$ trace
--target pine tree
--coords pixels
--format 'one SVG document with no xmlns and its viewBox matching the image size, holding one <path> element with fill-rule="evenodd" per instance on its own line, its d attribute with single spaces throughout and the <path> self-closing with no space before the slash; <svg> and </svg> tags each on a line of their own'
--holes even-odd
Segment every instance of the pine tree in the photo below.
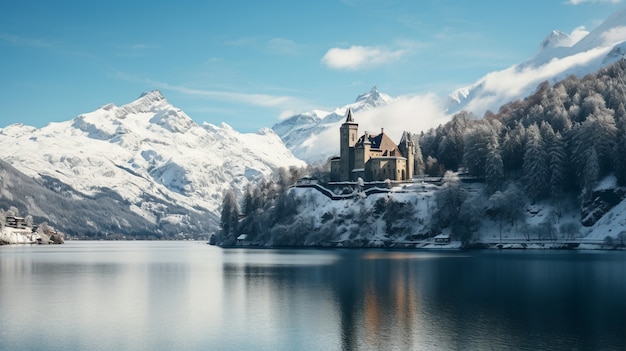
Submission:
<svg viewBox="0 0 626 351">
<path fill-rule="evenodd" d="M 221 217 L 220 222 L 222 230 L 222 237 L 223 241 L 230 244 L 234 243 L 238 229 L 239 209 L 237 202 L 236 196 L 233 190 L 229 190 L 225 192 L 222 203 Z"/>
<path fill-rule="evenodd" d="M 567 163 L 567 156 L 565 148 L 565 144 L 559 132 L 557 132 L 549 143 L 548 148 L 548 158 L 550 173 L 550 194 L 553 196 L 558 196 L 564 189 L 564 183 L 566 179 Z"/>
<path fill-rule="evenodd" d="M 620 185 L 626 185 L 626 116 L 619 120 L 618 125 L 618 131 L 616 139 L 616 143 L 614 148 L 613 159 L 614 167 L 616 176 Z"/>
<path fill-rule="evenodd" d="M 498 140 L 496 136 L 492 135 L 487 145 L 487 152 L 485 164 L 485 179 L 489 194 L 492 193 L 500 189 L 504 181 L 504 170 L 502 158 L 498 146 Z"/>
<path fill-rule="evenodd" d="M 534 124 L 528 128 L 527 133 L 528 139 L 524 159 L 523 169 L 524 173 L 523 178 L 528 195 L 535 201 L 540 199 L 546 196 L 549 189 L 549 170 L 546 151 L 544 145 L 541 135 L 537 126 Z"/>
<path fill-rule="evenodd" d="M 260 201 L 257 197 L 260 193 L 257 186 L 248 185 L 244 192 L 243 209 L 243 213 L 246 217 L 252 214 L 259 208 Z"/>
<path fill-rule="evenodd" d="M 560 133 L 555 133 L 552 127 L 549 123 L 543 122 L 540 127 L 540 131 L 547 153 L 547 162 L 549 170 L 549 189 L 550 195 L 555 196 L 559 195 L 564 188 L 565 175 L 566 169 L 566 162 L 567 156 L 565 148 L 565 144 L 561 137 Z"/>
<path fill-rule="evenodd" d="M 586 167 L 589 162 L 590 150 L 595 148 L 596 160 L 591 160 L 597 162 L 599 169 L 598 178 L 614 170 L 613 163 L 618 136 L 618 132 L 613 115 L 607 112 L 606 114 L 594 115 L 589 116 L 583 123 L 575 126 L 570 133 L 570 141 L 569 145 L 572 164 L 574 167 L 582 188 L 587 185 Z"/>
<path fill-rule="evenodd" d="M 446 124 L 441 133 L 442 134 L 437 151 L 437 158 L 442 165 L 448 170 L 456 171 L 463 161 L 464 153 L 464 133 L 467 127 L 468 123 L 472 118 L 470 113 L 462 112 L 453 117 L 453 119 L 447 124 Z"/>
<path fill-rule="evenodd" d="M 586 159 L 586 163 L 584 171 L 583 186 L 584 191 L 586 194 L 590 194 L 593 188 L 599 179 L 600 172 L 600 168 L 598 160 L 598 156 L 595 147 L 592 147 L 589 151 Z"/>
<path fill-rule="evenodd" d="M 506 132 L 502 144 L 502 150 L 501 154 L 504 168 L 506 172 L 516 173 L 521 170 L 523 165 L 524 147 L 526 140 L 526 128 L 521 123 L 517 123 L 514 128 Z"/>
<path fill-rule="evenodd" d="M 497 136 L 494 129 L 488 124 L 483 122 L 483 123 L 477 125 L 472 129 L 466 133 L 464 141 L 464 164 L 470 174 L 479 177 L 485 176 L 485 171 L 488 154 L 490 149 L 488 144 L 493 143 L 494 137 L 497 141 Z"/>
</svg>

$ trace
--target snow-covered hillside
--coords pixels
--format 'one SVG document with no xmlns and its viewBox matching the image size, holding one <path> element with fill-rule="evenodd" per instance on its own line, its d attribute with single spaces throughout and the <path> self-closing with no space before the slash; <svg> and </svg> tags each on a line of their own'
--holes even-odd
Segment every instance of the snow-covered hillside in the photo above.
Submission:
<svg viewBox="0 0 626 351">
<path fill-rule="evenodd" d="M 330 199 L 328 195 L 332 190 L 319 186 L 304 185 L 287 189 L 283 196 L 290 199 L 293 211 L 277 221 L 268 231 L 256 231 L 252 228 L 267 227 L 268 220 L 266 212 L 253 214 L 240 223 L 244 226 L 245 239 L 235 244 L 245 246 L 274 246 L 371 247 L 434 248 L 438 249 L 459 248 L 464 240 L 469 247 L 517 249 L 525 248 L 538 249 L 572 248 L 589 249 L 614 249 L 626 240 L 626 201 L 619 200 L 615 206 L 593 207 L 594 212 L 602 212 L 595 223 L 585 226 L 581 221 L 581 214 L 576 198 L 571 194 L 558 199 L 548 199 L 532 203 L 528 197 L 517 197 L 516 216 L 510 217 L 495 209 L 502 206 L 510 206 L 511 201 L 502 202 L 503 194 L 487 196 L 484 182 L 458 182 L 453 174 L 444 183 L 418 182 L 385 189 L 379 188 L 367 195 L 364 191 L 346 186 L 336 198 Z M 610 176 L 600 181 L 593 193 L 599 195 L 604 191 L 623 195 L 624 189 L 617 186 L 616 177 Z M 442 235 L 454 240 L 437 243 L 436 237 Z M 234 245 L 234 239 L 230 243 L 222 237 L 218 245 Z M 513 184 L 509 191 L 515 192 L 521 184 Z M 448 207 L 460 199 L 462 203 Z"/>
<path fill-rule="evenodd" d="M 267 175 L 279 167 L 304 166 L 304 162 L 294 157 L 272 130 L 264 129 L 252 134 L 241 134 L 227 125 L 197 124 L 181 110 L 171 105 L 158 90 L 141 95 L 139 99 L 122 106 L 106 105 L 95 111 L 83 114 L 69 121 L 50 124 L 40 129 L 19 124 L 11 125 L 0 129 L 0 157 L 22 172 L 45 183 L 56 191 L 77 199 L 104 196 L 117 198 L 120 206 L 141 216 L 158 227 L 162 224 L 181 231 L 209 231 L 215 229 L 223 191 L 231 186 L 240 191 L 251 181 Z"/>
<path fill-rule="evenodd" d="M 536 55 L 526 62 L 498 71 L 488 73 L 472 85 L 459 89 L 449 95 L 447 105 L 447 113 L 452 114 L 462 110 L 470 111 L 480 117 L 488 110 L 496 112 L 501 105 L 513 100 L 526 97 L 536 90 L 537 85 L 545 81 L 552 83 L 563 79 L 570 75 L 582 76 L 592 73 L 621 59 L 626 53 L 626 8 L 615 13 L 607 19 L 599 26 L 589 33 L 579 28 L 569 35 L 556 30 L 550 33 L 546 39 L 542 42 Z"/>
</svg>

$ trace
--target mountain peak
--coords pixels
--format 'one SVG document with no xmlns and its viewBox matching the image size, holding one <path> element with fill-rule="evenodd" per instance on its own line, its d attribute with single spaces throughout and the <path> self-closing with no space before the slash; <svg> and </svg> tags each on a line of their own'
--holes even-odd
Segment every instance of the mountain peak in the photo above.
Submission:
<svg viewBox="0 0 626 351">
<path fill-rule="evenodd" d="M 134 101 L 128 104 L 122 106 L 118 114 L 123 115 L 131 113 L 136 113 L 157 112 L 166 109 L 171 106 L 162 93 L 158 90 L 152 90 L 154 91 L 146 92 L 142 93 L 140 97 Z"/>
<path fill-rule="evenodd" d="M 368 105 L 374 107 L 387 104 L 391 102 L 392 98 L 384 93 L 379 92 L 375 84 L 368 93 L 362 94 L 356 98 L 355 103 L 361 103 L 364 105 Z"/>
<path fill-rule="evenodd" d="M 375 84 L 370 90 L 368 93 L 365 93 L 360 95 L 356 98 L 355 102 L 370 100 L 376 100 L 380 97 L 380 93 L 378 92 L 377 87 Z"/>
<path fill-rule="evenodd" d="M 145 92 L 142 93 L 139 98 L 146 98 L 150 99 L 161 100 L 165 99 L 163 95 L 160 90 L 156 89 L 156 90 Z"/>
<path fill-rule="evenodd" d="M 566 46 L 570 46 L 568 42 L 570 37 L 568 34 L 562 32 L 557 30 L 553 30 L 544 40 L 541 44 L 540 48 L 542 49 L 558 47 Z"/>
</svg>

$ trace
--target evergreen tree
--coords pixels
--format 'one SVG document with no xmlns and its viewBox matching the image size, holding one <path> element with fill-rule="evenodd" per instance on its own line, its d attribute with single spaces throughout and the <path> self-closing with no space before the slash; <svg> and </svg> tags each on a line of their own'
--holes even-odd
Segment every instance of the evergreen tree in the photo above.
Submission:
<svg viewBox="0 0 626 351">
<path fill-rule="evenodd" d="M 469 121 L 474 119 L 471 114 L 464 111 L 455 115 L 450 122 L 446 124 L 442 131 L 442 136 L 438 147 L 437 158 L 442 165 L 448 170 L 457 171 L 463 160 L 464 154 L 464 133 L 467 128 Z"/>
<path fill-rule="evenodd" d="M 444 175 L 444 185 L 442 190 L 438 191 L 436 195 L 435 201 L 437 204 L 437 209 L 434 216 L 437 226 L 444 228 L 450 225 L 459 213 L 461 205 L 466 198 L 466 193 L 462 187 L 460 187 L 460 182 L 458 178 L 454 173 L 447 171 Z"/>
<path fill-rule="evenodd" d="M 544 147 L 546 148 L 547 156 L 547 160 L 549 176 L 549 193 L 553 196 L 558 196 L 564 189 L 567 156 L 565 148 L 565 144 L 559 132 L 555 133 L 551 125 L 546 122 L 541 122 L 540 132 L 541 136 L 544 141 Z"/>
<path fill-rule="evenodd" d="M 617 177 L 619 184 L 623 186 L 626 185 L 626 116 L 619 120 L 617 128 L 618 128 L 614 150 L 613 156 L 613 160 L 616 177 Z"/>
<path fill-rule="evenodd" d="M 599 169 L 598 178 L 614 170 L 613 163 L 617 139 L 618 131 L 612 114 L 591 115 L 581 124 L 576 125 L 572 130 L 570 134 L 570 141 L 569 145 L 570 149 L 571 160 L 582 188 L 588 185 L 586 171 L 586 167 L 590 161 L 587 158 L 591 156 L 590 150 L 595 148 L 596 158 L 592 163 L 597 162 Z"/>
<path fill-rule="evenodd" d="M 485 166 L 485 179 L 489 194 L 492 193 L 500 189 L 504 180 L 504 169 L 502 159 L 498 145 L 498 140 L 495 135 L 491 135 L 490 139 L 487 145 L 487 152 Z"/>
<path fill-rule="evenodd" d="M 244 215 L 247 216 L 251 215 L 256 209 L 255 206 L 255 202 L 253 196 L 253 190 L 251 185 L 248 185 L 244 191 L 243 212 Z"/>
<path fill-rule="evenodd" d="M 549 189 L 549 169 L 547 160 L 547 156 L 543 141 L 537 125 L 533 124 L 527 129 L 527 143 L 526 150 L 524 154 L 524 160 L 523 169 L 524 173 L 523 178 L 528 195 L 535 201 L 540 199 L 546 196 Z"/>
<path fill-rule="evenodd" d="M 501 152 L 503 164 L 505 171 L 514 174 L 522 170 L 523 162 L 524 150 L 526 139 L 526 129 L 521 122 L 518 122 L 513 129 L 507 130 L 503 138 L 502 145 L 502 150 Z"/>
<path fill-rule="evenodd" d="M 550 136 L 548 142 L 548 158 L 550 177 L 550 194 L 553 196 L 559 196 L 565 188 L 564 183 L 566 181 L 567 161 L 567 156 L 565 148 L 566 146 L 559 132 Z"/>
<path fill-rule="evenodd" d="M 494 143 L 494 139 L 497 140 L 497 136 L 495 131 L 488 123 L 484 122 L 477 125 L 466 133 L 464 141 L 465 148 L 464 159 L 464 164 L 470 174 L 479 177 L 484 177 L 487 159 L 490 148 L 489 144 Z"/>
<path fill-rule="evenodd" d="M 586 163 L 584 170 L 583 187 L 586 194 L 590 194 L 593 188 L 599 179 L 600 173 L 600 168 L 598 160 L 598 156 L 595 147 L 592 147 L 587 154 Z"/>
<path fill-rule="evenodd" d="M 220 222 L 222 230 L 222 241 L 226 244 L 233 244 L 236 238 L 238 228 L 239 212 L 239 208 L 237 202 L 236 196 L 233 190 L 229 190 L 225 192 L 222 203 L 221 218 Z"/>
</svg>

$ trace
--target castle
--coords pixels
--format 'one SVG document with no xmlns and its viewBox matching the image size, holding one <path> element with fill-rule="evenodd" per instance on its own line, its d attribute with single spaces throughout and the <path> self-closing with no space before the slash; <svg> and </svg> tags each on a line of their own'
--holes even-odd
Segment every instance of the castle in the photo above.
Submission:
<svg viewBox="0 0 626 351">
<path fill-rule="evenodd" d="M 374 136 L 366 132 L 358 138 L 358 125 L 354 120 L 351 109 L 348 109 L 346 120 L 340 127 L 340 156 L 331 159 L 331 181 L 356 181 L 359 177 L 365 181 L 383 181 L 387 179 L 394 181 L 412 180 L 414 171 L 414 153 L 415 147 L 409 132 L 404 132 L 399 144 L 397 146 L 384 132 L 381 128 L 381 133 Z"/>
</svg>

